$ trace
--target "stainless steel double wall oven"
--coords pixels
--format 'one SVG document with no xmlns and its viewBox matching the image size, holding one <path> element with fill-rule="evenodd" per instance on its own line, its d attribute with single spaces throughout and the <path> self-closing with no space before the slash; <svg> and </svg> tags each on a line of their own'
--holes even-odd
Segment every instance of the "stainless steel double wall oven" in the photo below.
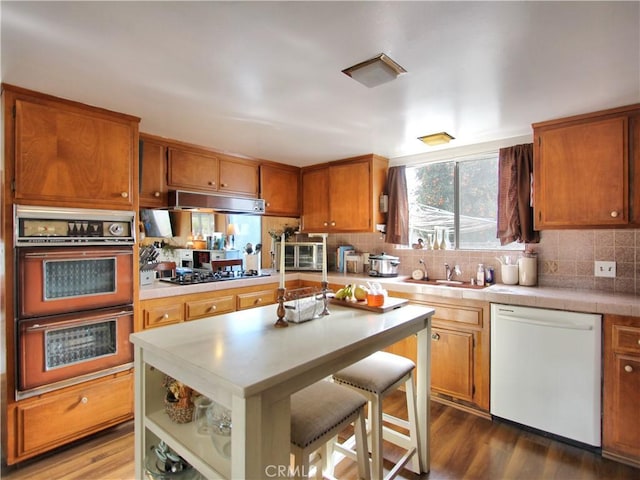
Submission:
<svg viewBox="0 0 640 480">
<path fill-rule="evenodd" d="M 132 366 L 133 354 L 128 338 L 133 329 L 133 292 L 135 212 L 55 208 L 15 205 L 16 290 L 17 398 L 24 398 L 127 369 Z"/>
</svg>

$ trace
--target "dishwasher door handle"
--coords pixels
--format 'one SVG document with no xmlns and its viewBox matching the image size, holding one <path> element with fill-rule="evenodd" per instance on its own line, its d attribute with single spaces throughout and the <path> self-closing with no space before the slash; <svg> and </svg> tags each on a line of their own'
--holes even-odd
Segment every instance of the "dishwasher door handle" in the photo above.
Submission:
<svg viewBox="0 0 640 480">
<path fill-rule="evenodd" d="M 499 315 L 497 319 L 498 321 L 503 320 L 511 321 L 526 324 L 546 327 L 567 329 L 576 330 L 584 330 L 582 331 L 594 330 L 592 325 L 577 324 L 559 321 L 555 322 L 540 320 L 529 319 L 507 315 Z"/>
</svg>

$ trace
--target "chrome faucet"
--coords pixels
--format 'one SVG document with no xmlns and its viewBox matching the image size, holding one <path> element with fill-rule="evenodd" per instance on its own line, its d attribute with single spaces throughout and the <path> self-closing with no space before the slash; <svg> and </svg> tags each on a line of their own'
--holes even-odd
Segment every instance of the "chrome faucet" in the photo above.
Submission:
<svg viewBox="0 0 640 480">
<path fill-rule="evenodd" d="M 454 275 L 456 275 L 460 276 L 462 273 L 460 269 L 459 265 L 455 265 L 452 270 L 448 263 L 444 263 L 445 268 L 446 280 L 451 281 L 452 280 Z"/>
</svg>

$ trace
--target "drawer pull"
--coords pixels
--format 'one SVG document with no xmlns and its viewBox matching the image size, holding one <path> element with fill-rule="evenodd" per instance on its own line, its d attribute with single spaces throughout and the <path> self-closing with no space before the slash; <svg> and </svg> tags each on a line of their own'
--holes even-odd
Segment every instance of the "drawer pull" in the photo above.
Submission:
<svg viewBox="0 0 640 480">
<path fill-rule="evenodd" d="M 218 308 L 217 307 L 216 305 L 212 305 L 210 308 L 210 310 L 214 311 Z"/>
<path fill-rule="evenodd" d="M 617 218 L 619 214 L 616 210 L 610 212 L 610 216 L 613 218 Z"/>
<path fill-rule="evenodd" d="M 166 312 L 163 316 L 164 319 L 168 319 L 169 318 L 169 314 L 167 313 Z"/>
<path fill-rule="evenodd" d="M 264 300 L 260 297 L 256 299 L 255 303 L 257 304 L 262 302 Z"/>
<path fill-rule="evenodd" d="M 437 333 L 432 333 L 431 338 L 435 341 L 439 341 L 440 337 L 441 336 Z"/>
<path fill-rule="evenodd" d="M 159 198 L 160 196 L 160 192 L 156 191 L 156 193 L 155 191 L 153 195 L 155 198 Z"/>
<path fill-rule="evenodd" d="M 637 342 L 638 344 L 639 346 L 640 344 L 640 340 L 639 338 Z"/>
<path fill-rule="evenodd" d="M 633 372 L 633 367 L 630 365 L 625 365 L 624 370 L 629 373 Z"/>
<path fill-rule="evenodd" d="M 87 404 L 88 402 L 88 398 L 85 396 L 83 396 L 80 401 L 83 404 Z"/>
<path fill-rule="evenodd" d="M 129 195 L 128 192 L 121 192 L 121 197 L 124 198 L 128 198 Z"/>
</svg>

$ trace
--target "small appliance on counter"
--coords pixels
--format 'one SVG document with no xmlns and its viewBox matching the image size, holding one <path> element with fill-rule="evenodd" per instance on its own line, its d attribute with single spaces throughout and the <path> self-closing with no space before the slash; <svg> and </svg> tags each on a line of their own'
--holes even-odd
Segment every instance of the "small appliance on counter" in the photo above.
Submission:
<svg viewBox="0 0 640 480">
<path fill-rule="evenodd" d="M 398 275 L 399 257 L 388 255 L 384 253 L 377 255 L 369 255 L 369 276 L 382 277 L 397 277 Z"/>
</svg>

